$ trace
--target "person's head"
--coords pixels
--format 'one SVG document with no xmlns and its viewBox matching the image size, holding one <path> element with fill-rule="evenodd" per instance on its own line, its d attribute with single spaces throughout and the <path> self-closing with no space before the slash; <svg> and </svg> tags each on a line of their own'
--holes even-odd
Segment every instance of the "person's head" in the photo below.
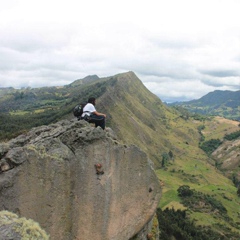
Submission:
<svg viewBox="0 0 240 240">
<path fill-rule="evenodd" d="M 96 99 L 93 97 L 92 97 L 88 99 L 88 103 L 90 103 L 94 105 L 95 107 L 95 103 Z"/>
</svg>

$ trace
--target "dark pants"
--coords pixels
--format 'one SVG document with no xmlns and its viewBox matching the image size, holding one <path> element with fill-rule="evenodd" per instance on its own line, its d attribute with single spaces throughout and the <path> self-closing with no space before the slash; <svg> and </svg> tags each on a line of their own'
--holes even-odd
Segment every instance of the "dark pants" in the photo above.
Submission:
<svg viewBox="0 0 240 240">
<path fill-rule="evenodd" d="M 105 117 L 103 116 L 99 116 L 95 114 L 91 114 L 90 117 L 89 123 L 95 123 L 95 127 L 96 127 L 100 126 L 104 131 L 105 127 Z"/>
</svg>

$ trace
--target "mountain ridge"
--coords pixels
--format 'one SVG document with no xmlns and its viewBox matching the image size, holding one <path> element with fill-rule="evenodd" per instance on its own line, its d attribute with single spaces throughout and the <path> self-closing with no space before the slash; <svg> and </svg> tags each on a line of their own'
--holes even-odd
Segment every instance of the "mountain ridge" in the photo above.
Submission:
<svg viewBox="0 0 240 240">
<path fill-rule="evenodd" d="M 184 102 L 178 102 L 167 104 L 170 106 L 180 106 L 187 109 L 189 111 L 194 113 L 198 113 L 206 115 L 216 115 L 240 121 L 240 90 L 236 91 L 222 90 L 217 90 L 208 93 L 202 97 L 198 99 Z"/>
<path fill-rule="evenodd" d="M 96 75 L 89 75 L 87 76 L 82 79 L 75 80 L 75 81 L 67 85 L 68 86 L 78 86 L 78 85 L 90 83 L 95 81 L 99 80 L 99 77 Z"/>
<path fill-rule="evenodd" d="M 181 185 L 187 185 L 198 191 L 215 196 L 216 201 L 220 201 L 224 206 L 231 221 L 227 221 L 214 211 L 210 213 L 194 211 L 188 213 L 189 218 L 195 219 L 198 224 L 210 227 L 216 231 L 224 231 L 221 222 L 224 222 L 225 226 L 236 231 L 240 232 L 236 224 L 239 220 L 236 210 L 240 203 L 236 193 L 237 190 L 232 181 L 224 176 L 216 167 L 214 160 L 198 147 L 203 133 L 206 138 L 208 132 L 215 133 L 217 137 L 222 136 L 226 133 L 230 133 L 239 129 L 238 125 L 231 126 L 227 123 L 221 122 L 214 123 L 216 117 L 205 117 L 197 115 L 191 115 L 180 111 L 176 108 L 171 108 L 162 103 L 160 99 L 146 88 L 138 77 L 132 72 L 128 72 L 100 79 L 89 84 L 83 84 L 75 87 L 67 86 L 58 92 L 59 98 L 59 105 L 56 105 L 56 111 L 51 111 L 45 110 L 45 113 L 51 113 L 51 121 L 56 121 L 56 119 L 73 119 L 72 110 L 76 104 L 85 100 L 90 96 L 95 96 L 97 99 L 96 109 L 107 114 L 106 124 L 114 130 L 122 143 L 138 145 L 154 163 L 157 175 L 163 186 L 163 194 L 160 204 L 160 208 L 172 207 L 179 209 L 183 205 L 177 191 Z M 198 130 L 205 126 L 204 133 Z M 25 119 L 31 115 L 26 114 Z M 57 100 L 50 103 L 57 103 Z M 20 98 L 15 101 L 21 101 Z"/>
</svg>

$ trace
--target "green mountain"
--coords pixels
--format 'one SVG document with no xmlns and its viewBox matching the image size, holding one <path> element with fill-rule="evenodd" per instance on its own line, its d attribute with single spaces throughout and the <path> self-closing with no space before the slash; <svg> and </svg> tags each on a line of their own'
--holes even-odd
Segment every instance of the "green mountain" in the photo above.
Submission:
<svg viewBox="0 0 240 240">
<path fill-rule="evenodd" d="M 0 140 L 9 139 L 20 134 L 21 133 L 34 127 L 42 125 L 46 125 L 64 118 L 68 114 L 72 113 L 72 110 L 77 103 L 85 101 L 93 94 L 94 96 L 99 97 L 104 92 L 106 87 L 104 79 L 100 79 L 96 76 L 90 76 L 80 80 L 76 80 L 71 84 L 66 86 L 58 87 L 29 88 L 17 89 L 9 88 L 5 89 L 1 89 L 0 94 Z M 93 83 L 95 87 L 91 87 Z"/>
<path fill-rule="evenodd" d="M 186 109 L 191 112 L 196 113 L 198 113 L 206 115 L 210 115 L 221 116 L 227 118 L 236 120 L 240 121 L 240 90 L 238 91 L 223 91 L 217 90 L 209 93 L 197 100 L 194 100 L 186 102 L 177 102 L 169 104 L 171 106 L 180 106 Z"/>
<path fill-rule="evenodd" d="M 231 134 L 239 130 L 239 123 L 222 118 L 210 117 L 204 117 L 197 115 L 191 115 L 186 111 L 179 111 L 178 109 L 166 106 L 159 98 L 148 90 L 133 72 L 129 72 L 105 78 L 89 77 L 87 81 L 77 80 L 68 86 L 33 89 L 12 90 L 0 98 L 0 135 L 2 140 L 25 131 L 35 126 L 46 124 L 62 119 L 73 118 L 72 109 L 77 103 L 85 101 L 91 96 L 95 96 L 97 100 L 96 110 L 107 114 L 106 125 L 112 128 L 123 144 L 135 144 L 145 151 L 154 163 L 156 171 L 162 186 L 163 195 L 159 207 L 163 210 L 173 208 L 180 211 L 186 211 L 187 218 L 199 228 L 203 228 L 207 231 L 212 231 L 223 239 L 238 239 L 240 235 L 240 216 L 239 212 L 240 200 L 235 183 L 216 166 L 216 160 L 209 154 L 199 147 L 209 140 L 218 138 L 223 139 L 226 134 Z M 184 239 L 195 239 L 190 237 Z"/>
</svg>

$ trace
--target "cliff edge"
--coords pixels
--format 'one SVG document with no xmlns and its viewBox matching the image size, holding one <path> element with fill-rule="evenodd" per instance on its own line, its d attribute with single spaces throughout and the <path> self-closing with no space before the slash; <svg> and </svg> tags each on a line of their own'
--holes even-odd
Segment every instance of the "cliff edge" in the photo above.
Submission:
<svg viewBox="0 0 240 240">
<path fill-rule="evenodd" d="M 161 192 L 159 181 L 146 154 L 134 145 L 128 146 L 119 144 L 112 130 L 104 131 L 100 128 L 95 128 L 84 121 L 64 120 L 54 124 L 35 128 L 26 134 L 18 137 L 6 143 L 0 143 L 0 210 L 7 210 L 15 213 L 22 217 L 30 218 L 39 223 L 42 228 L 50 235 L 50 239 L 67 240 L 103 239 L 120 240 L 130 239 L 142 230 L 152 218 L 159 203 Z"/>
</svg>

